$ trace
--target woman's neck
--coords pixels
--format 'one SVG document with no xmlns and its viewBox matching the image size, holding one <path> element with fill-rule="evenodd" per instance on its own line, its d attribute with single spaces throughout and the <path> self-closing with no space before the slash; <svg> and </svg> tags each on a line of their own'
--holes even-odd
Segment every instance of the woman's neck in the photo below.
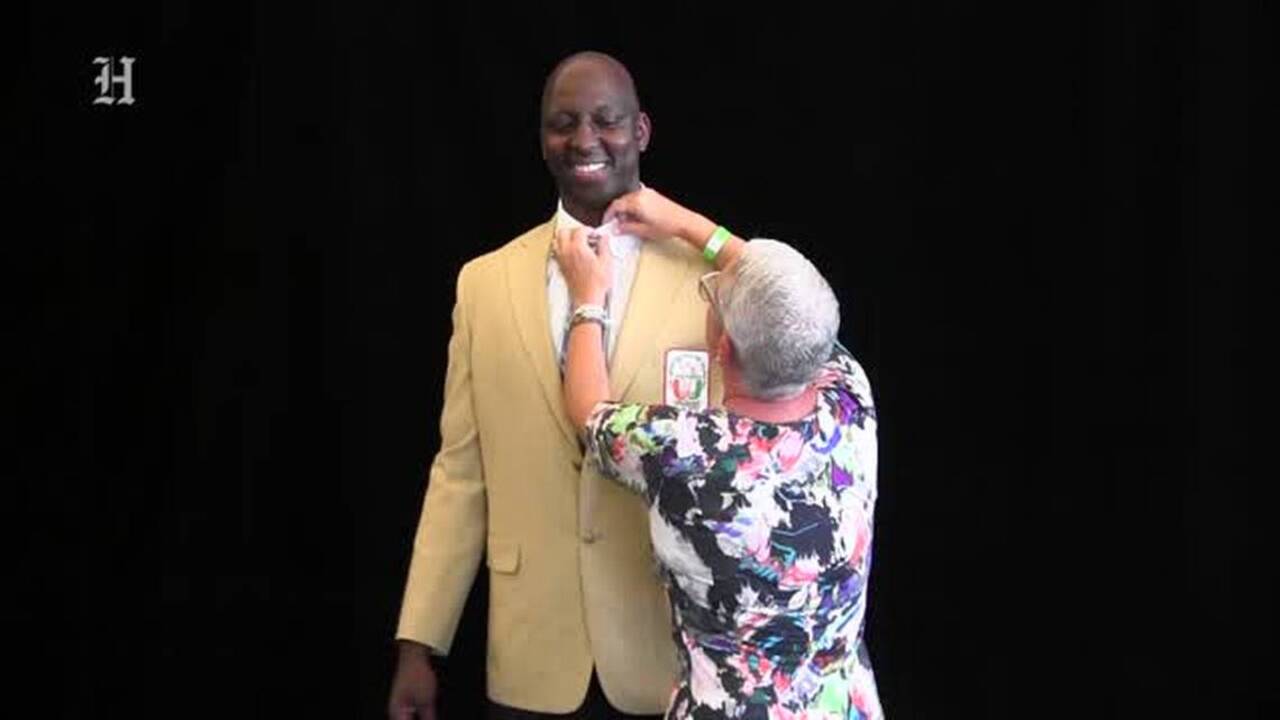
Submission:
<svg viewBox="0 0 1280 720">
<path fill-rule="evenodd" d="M 739 415 L 766 422 L 781 423 L 796 421 L 804 418 L 813 412 L 816 406 L 817 390 L 810 385 L 797 396 L 779 400 L 765 400 L 752 397 L 736 391 L 727 392 L 724 401 L 725 408 Z"/>
</svg>

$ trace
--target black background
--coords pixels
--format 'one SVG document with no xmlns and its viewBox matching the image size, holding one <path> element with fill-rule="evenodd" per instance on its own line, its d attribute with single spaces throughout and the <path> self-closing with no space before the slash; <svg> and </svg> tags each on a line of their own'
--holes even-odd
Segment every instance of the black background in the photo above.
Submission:
<svg viewBox="0 0 1280 720">
<path fill-rule="evenodd" d="M 231 3 L 47 4 L 10 10 L 4 130 L 8 227 L 4 232 L 11 459 L 5 470 L 15 522 L 5 637 L 18 667 L 4 701 L 48 717 L 379 717 L 391 678 L 395 621 L 437 426 L 454 277 L 460 265 L 551 216 L 556 195 L 538 154 L 537 106 L 543 78 L 558 58 L 578 49 L 608 50 L 630 67 L 655 128 L 643 180 L 745 235 L 783 238 L 805 249 L 827 273 L 843 304 L 843 339 L 868 369 L 880 408 L 881 487 L 868 634 L 888 717 L 1261 717 L 1277 700 L 1268 674 L 1273 600 L 1258 547 L 1265 505 L 1249 473 L 1251 386 L 1250 148 L 1261 129 L 1275 15 L 1261 3 L 1175 2 L 1006 3 L 876 2 L 828 11 L 798 3 L 677 7 L 563 3 L 512 8 L 334 1 L 311 7 Z M 483 691 L 484 579 L 470 601 L 445 679 L 446 717 L 472 718 Z M 136 56 L 134 107 L 93 106 L 94 56 Z"/>
</svg>

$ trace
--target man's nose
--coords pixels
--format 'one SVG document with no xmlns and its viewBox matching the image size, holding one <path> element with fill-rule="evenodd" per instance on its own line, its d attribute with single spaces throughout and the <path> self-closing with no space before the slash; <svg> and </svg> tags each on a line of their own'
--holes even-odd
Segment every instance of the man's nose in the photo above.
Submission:
<svg viewBox="0 0 1280 720">
<path fill-rule="evenodd" d="M 574 149 L 593 149 L 598 143 L 598 134 L 590 122 L 582 122 L 577 125 L 570 137 L 570 143 Z"/>
</svg>

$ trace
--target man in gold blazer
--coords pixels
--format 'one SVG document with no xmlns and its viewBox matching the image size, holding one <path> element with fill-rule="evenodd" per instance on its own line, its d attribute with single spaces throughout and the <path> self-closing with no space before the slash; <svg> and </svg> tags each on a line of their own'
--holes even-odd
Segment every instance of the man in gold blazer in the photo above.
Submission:
<svg viewBox="0 0 1280 720">
<path fill-rule="evenodd" d="M 491 719 L 573 713 L 582 718 L 658 715 L 666 709 L 676 672 L 669 611 L 653 567 L 645 510 L 639 499 L 600 477 L 583 458 L 580 441 L 561 404 L 562 343 L 573 311 L 551 250 L 554 231 L 580 225 L 597 227 L 611 200 L 640 187 L 639 156 L 649 144 L 650 126 L 625 67 L 599 53 L 580 53 L 561 62 L 547 79 L 542 102 L 542 151 L 561 198 L 555 216 L 493 252 L 468 262 L 458 275 L 441 424 L 442 445 L 432 464 L 397 631 L 400 653 L 388 714 L 397 720 L 435 717 L 436 678 L 429 658 L 448 652 L 482 556 L 486 558 L 490 592 L 487 661 L 488 712 Z M 662 402 L 666 349 L 705 347 L 704 314 L 697 293 L 698 276 L 710 268 L 681 241 L 645 242 L 624 236 L 609 238 L 616 260 L 607 339 L 615 400 Z"/>
</svg>

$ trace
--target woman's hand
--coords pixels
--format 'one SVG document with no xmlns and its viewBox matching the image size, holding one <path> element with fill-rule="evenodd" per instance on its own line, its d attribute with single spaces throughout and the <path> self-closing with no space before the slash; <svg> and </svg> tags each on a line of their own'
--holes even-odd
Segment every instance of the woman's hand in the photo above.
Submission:
<svg viewBox="0 0 1280 720">
<path fill-rule="evenodd" d="M 674 236 L 693 243 L 705 240 L 716 227 L 709 220 L 669 199 L 648 187 L 617 197 L 604 212 L 603 218 L 605 223 L 616 219 L 619 233 L 636 235 L 649 241 Z"/>
<path fill-rule="evenodd" d="M 643 188 L 619 197 L 610 204 L 603 216 L 605 222 L 615 221 L 619 233 L 639 236 L 647 240 L 655 240 L 673 236 L 682 239 L 699 252 L 703 252 L 718 226 L 706 217 L 684 207 L 649 188 Z M 717 253 L 713 253 L 715 266 L 721 270 L 728 268 L 742 252 L 745 242 L 735 235 L 729 234 Z"/>
<path fill-rule="evenodd" d="M 591 236 L 586 228 L 559 229 L 553 242 L 553 251 L 566 281 L 572 303 L 575 307 L 584 304 L 603 304 L 606 295 L 611 288 L 613 276 L 612 270 L 613 256 L 608 238 Z"/>
</svg>

